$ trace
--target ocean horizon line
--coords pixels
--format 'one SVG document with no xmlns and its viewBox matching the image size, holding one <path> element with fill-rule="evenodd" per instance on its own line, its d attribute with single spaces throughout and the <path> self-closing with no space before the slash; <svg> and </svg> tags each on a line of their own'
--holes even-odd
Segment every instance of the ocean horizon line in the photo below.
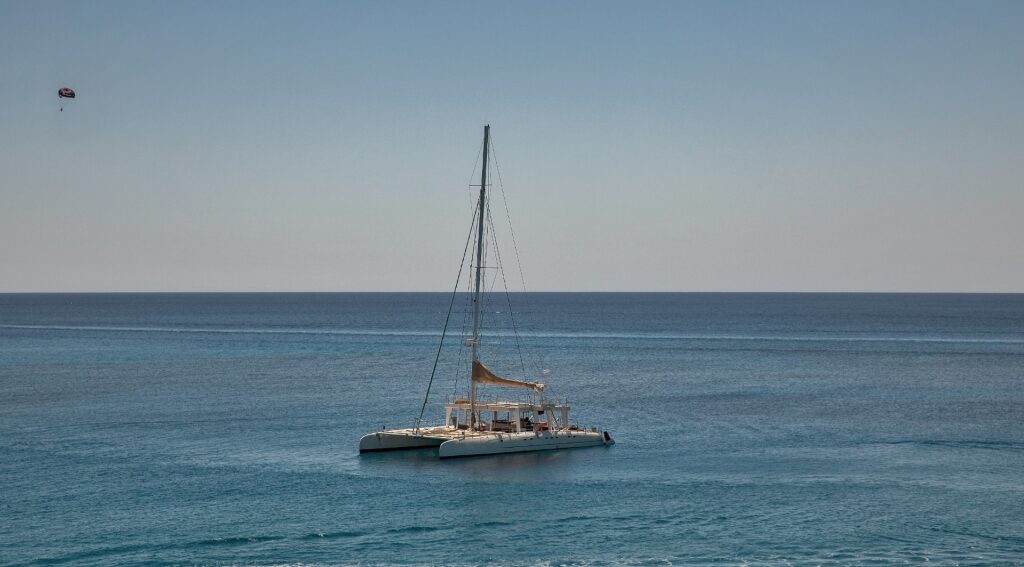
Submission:
<svg viewBox="0 0 1024 567">
<path fill-rule="evenodd" d="M 508 291 L 498 291 L 482 292 L 489 294 L 587 294 L 624 295 L 628 294 L 643 295 L 835 295 L 1024 295 L 1024 291 L 921 291 L 899 290 L 895 291 L 829 290 L 812 290 L 790 291 L 768 290 L 686 290 L 679 291 L 657 290 L 551 290 Z M 310 295 L 373 294 L 384 295 L 435 294 L 450 295 L 452 291 L 434 290 L 288 290 L 282 291 L 262 290 L 114 290 L 112 291 L 0 291 L 0 296 L 31 295 L 290 295 Z M 470 293 L 465 290 L 458 293 Z"/>
</svg>

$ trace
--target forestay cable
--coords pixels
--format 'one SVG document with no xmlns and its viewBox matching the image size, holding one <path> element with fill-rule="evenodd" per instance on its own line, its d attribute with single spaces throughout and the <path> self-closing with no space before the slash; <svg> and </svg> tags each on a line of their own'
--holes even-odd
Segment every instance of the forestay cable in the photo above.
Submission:
<svg viewBox="0 0 1024 567">
<path fill-rule="evenodd" d="M 437 368 L 452 310 L 461 277 L 462 270 L 465 264 L 466 256 L 473 233 L 473 229 L 477 221 L 478 214 L 474 213 L 473 221 L 471 222 L 470 231 L 465 246 L 456 281 L 447 311 L 446 318 L 438 348 L 425 395 L 416 423 L 416 429 L 418 430 L 428 401 L 430 392 Z"/>
</svg>

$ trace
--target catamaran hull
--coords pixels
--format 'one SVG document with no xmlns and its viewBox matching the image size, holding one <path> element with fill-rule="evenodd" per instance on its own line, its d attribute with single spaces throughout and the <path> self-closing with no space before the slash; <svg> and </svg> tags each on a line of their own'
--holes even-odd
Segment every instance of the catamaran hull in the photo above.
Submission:
<svg viewBox="0 0 1024 567">
<path fill-rule="evenodd" d="M 359 448 L 360 453 L 398 450 L 432 448 L 437 447 L 449 439 L 447 438 L 439 438 L 407 433 L 395 433 L 383 431 L 365 435 L 360 439 Z"/>
<path fill-rule="evenodd" d="M 441 444 L 438 449 L 440 458 L 466 457 L 471 456 L 551 450 L 610 445 L 615 443 L 606 432 L 574 431 L 545 431 L 541 432 L 511 433 L 480 436 L 470 436 L 448 440 Z"/>
</svg>

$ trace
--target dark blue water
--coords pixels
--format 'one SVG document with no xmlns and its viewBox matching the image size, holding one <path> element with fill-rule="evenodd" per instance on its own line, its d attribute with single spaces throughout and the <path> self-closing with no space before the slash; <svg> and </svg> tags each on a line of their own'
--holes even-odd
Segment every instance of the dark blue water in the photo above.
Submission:
<svg viewBox="0 0 1024 567">
<path fill-rule="evenodd" d="M 520 360 L 503 295 L 488 303 L 484 356 L 494 369 L 513 376 L 544 367 L 554 396 L 569 399 L 578 422 L 608 428 L 618 442 L 614 447 L 441 461 L 426 453 L 357 455 L 358 437 L 381 426 L 407 426 L 418 412 L 449 300 L 445 294 L 120 294 L 112 295 L 0 295 L 0 563 L 39 565 L 207 564 L 212 565 L 480 564 L 549 565 L 693 564 L 758 565 L 1024 564 L 1024 295 L 690 294 L 532 294 L 511 297 L 526 355 Z M 438 417 L 441 402 L 456 386 L 460 345 L 456 336 L 443 354 L 427 416 Z M 465 306 L 460 299 L 450 325 L 457 336 L 466 326 Z"/>
</svg>

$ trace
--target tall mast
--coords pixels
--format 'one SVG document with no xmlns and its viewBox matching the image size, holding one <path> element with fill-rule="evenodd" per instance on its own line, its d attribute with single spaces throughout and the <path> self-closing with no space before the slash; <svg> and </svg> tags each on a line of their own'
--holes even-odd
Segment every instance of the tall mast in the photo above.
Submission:
<svg viewBox="0 0 1024 567">
<path fill-rule="evenodd" d="M 489 151 L 489 125 L 484 126 L 484 139 L 479 202 L 477 242 L 474 299 L 474 313 L 472 335 L 472 361 L 474 365 L 478 360 L 478 352 L 479 322 L 481 305 L 480 296 L 482 273 L 482 260 L 485 231 L 485 216 L 486 208 L 485 204 L 487 181 L 487 167 Z M 471 412 L 470 424 L 473 428 L 476 423 L 475 407 L 476 403 L 476 382 L 471 369 L 470 388 L 470 406 Z"/>
</svg>

